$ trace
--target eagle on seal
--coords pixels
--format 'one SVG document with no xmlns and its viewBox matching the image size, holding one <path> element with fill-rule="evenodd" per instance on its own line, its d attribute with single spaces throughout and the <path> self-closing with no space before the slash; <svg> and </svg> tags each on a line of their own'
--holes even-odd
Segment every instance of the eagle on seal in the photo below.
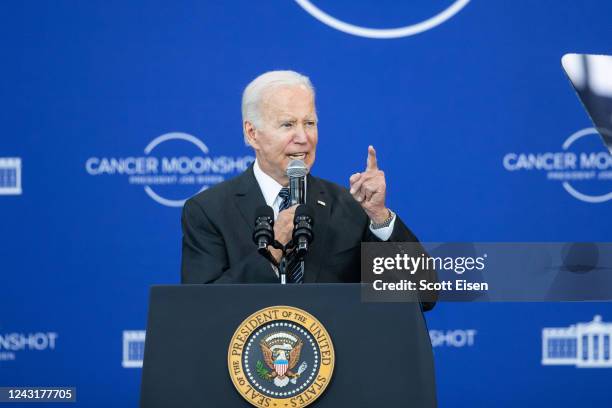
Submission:
<svg viewBox="0 0 612 408">
<path fill-rule="evenodd" d="M 288 351 L 288 357 L 287 354 L 287 350 L 282 349 L 273 351 L 270 348 L 264 341 L 260 342 L 260 345 L 266 365 L 272 370 L 270 377 L 273 378 L 277 377 L 281 380 L 287 377 L 292 378 L 296 378 L 301 375 L 292 371 L 298 363 L 300 356 L 303 344 L 302 340 L 299 340 L 292 349 Z"/>
</svg>

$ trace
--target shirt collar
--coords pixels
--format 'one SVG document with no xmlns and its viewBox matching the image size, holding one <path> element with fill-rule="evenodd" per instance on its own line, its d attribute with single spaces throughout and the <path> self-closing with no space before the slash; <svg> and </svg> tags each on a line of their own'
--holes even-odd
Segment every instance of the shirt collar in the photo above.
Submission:
<svg viewBox="0 0 612 408">
<path fill-rule="evenodd" d="M 274 202 L 283 186 L 281 185 L 269 175 L 263 172 L 259 166 L 258 162 L 256 159 L 253 168 L 255 178 L 261 190 L 267 205 L 272 207 Z"/>
</svg>

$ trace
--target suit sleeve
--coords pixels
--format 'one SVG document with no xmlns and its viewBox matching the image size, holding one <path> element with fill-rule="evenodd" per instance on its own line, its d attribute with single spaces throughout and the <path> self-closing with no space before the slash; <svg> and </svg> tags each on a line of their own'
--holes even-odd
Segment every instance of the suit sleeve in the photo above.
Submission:
<svg viewBox="0 0 612 408">
<path fill-rule="evenodd" d="M 386 242 L 406 242 L 419 243 L 418 239 L 396 214 L 396 217 L 393 231 L 390 237 Z M 435 305 L 437 298 L 437 292 L 433 292 L 429 291 L 426 296 L 428 301 L 422 301 L 421 304 L 424 311 L 432 310 Z M 424 270 L 422 271 L 424 278 L 429 282 L 437 282 L 437 275 L 434 269 L 431 270 Z M 365 235 L 365 242 L 383 242 L 371 232 L 368 224 Z M 413 256 L 419 256 L 421 252 L 426 254 L 425 249 L 420 245 L 418 245 L 418 249 Z"/>
<path fill-rule="evenodd" d="M 228 260 L 228 255 L 226 243 L 221 233 L 211 220 L 202 206 L 194 200 L 188 200 L 183 208 L 182 219 L 183 240 L 182 245 L 181 284 L 225 283 L 275 283 L 277 279 L 271 266 L 255 249 L 237 263 L 230 266 Z"/>
</svg>

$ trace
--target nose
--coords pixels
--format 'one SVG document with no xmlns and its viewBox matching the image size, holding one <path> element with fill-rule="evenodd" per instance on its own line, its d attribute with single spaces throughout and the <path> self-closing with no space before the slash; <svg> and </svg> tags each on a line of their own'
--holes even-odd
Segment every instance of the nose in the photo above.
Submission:
<svg viewBox="0 0 612 408">
<path fill-rule="evenodd" d="M 299 144 L 304 144 L 308 142 L 308 136 L 304 127 L 305 126 L 301 124 L 297 126 L 296 127 L 296 131 L 293 138 L 293 142 Z"/>
</svg>

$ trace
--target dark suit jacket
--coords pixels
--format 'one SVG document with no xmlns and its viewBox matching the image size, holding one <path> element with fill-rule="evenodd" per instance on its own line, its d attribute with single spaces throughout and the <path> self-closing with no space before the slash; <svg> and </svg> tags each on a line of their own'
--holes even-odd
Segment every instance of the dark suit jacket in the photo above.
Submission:
<svg viewBox="0 0 612 408">
<path fill-rule="evenodd" d="M 183 210 L 182 283 L 276 283 L 278 279 L 269 262 L 258 253 L 252 239 L 256 209 L 266 203 L 251 166 L 247 171 L 235 178 L 219 184 L 198 194 L 187 201 Z M 381 241 L 370 231 L 368 216 L 345 188 L 330 182 L 308 175 L 308 186 L 307 201 L 314 209 L 314 239 L 305 258 L 304 283 L 321 282 L 327 283 L 342 282 L 360 282 L 360 243 Z M 397 216 L 389 241 L 404 242 L 418 242 L 416 238 Z"/>
</svg>

